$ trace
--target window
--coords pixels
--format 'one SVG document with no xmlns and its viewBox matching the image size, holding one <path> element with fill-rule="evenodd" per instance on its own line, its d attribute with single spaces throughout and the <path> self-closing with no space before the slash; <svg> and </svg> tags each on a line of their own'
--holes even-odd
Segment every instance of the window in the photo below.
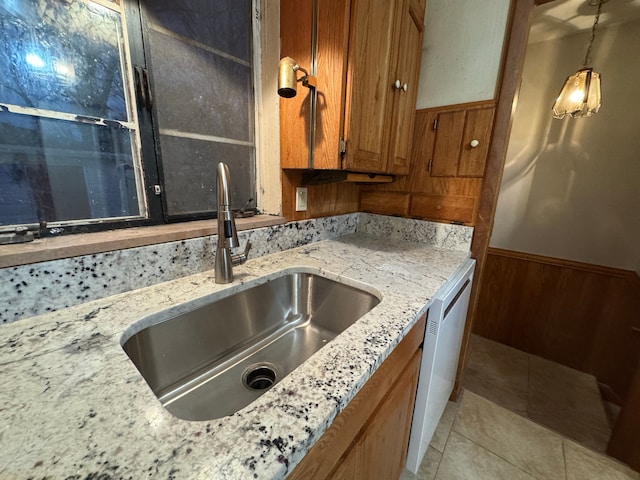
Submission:
<svg viewBox="0 0 640 480">
<path fill-rule="evenodd" d="M 251 0 L 192 0 L 177 2 L 165 0 L 0 0 L 1 46 L 5 55 L 0 56 L 3 75 L 0 79 L 0 229 L 9 226 L 46 223 L 47 232 L 72 231 L 210 217 L 216 213 L 215 168 L 218 161 L 226 161 L 230 166 L 234 188 L 232 202 L 237 209 L 255 194 L 255 159 Z"/>
<path fill-rule="evenodd" d="M 157 145 L 162 158 L 161 173 L 165 185 L 164 211 L 168 218 L 194 217 L 211 212 L 215 207 L 216 166 L 218 161 L 227 161 L 233 181 L 232 204 L 239 208 L 255 193 L 254 99 L 253 92 L 251 0 L 192 0 L 177 2 L 173 0 L 145 0 L 142 2 L 145 45 L 149 59 L 154 89 L 154 101 L 159 135 Z"/>
</svg>

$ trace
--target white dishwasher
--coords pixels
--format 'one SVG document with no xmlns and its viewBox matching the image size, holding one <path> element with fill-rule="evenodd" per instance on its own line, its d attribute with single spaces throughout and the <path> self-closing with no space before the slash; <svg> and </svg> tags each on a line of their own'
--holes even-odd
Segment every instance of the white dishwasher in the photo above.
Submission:
<svg viewBox="0 0 640 480">
<path fill-rule="evenodd" d="M 407 469 L 416 474 L 453 389 L 461 343 L 464 330 L 475 264 L 475 260 L 469 258 L 456 272 L 441 291 L 436 295 L 428 312 L 423 351 L 407 457 Z"/>
</svg>

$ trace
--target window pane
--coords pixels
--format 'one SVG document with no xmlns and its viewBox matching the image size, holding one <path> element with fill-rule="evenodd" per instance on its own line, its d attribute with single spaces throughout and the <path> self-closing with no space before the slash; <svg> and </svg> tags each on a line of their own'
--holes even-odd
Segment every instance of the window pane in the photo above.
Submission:
<svg viewBox="0 0 640 480">
<path fill-rule="evenodd" d="M 118 12 L 97 4 L 80 0 L 38 0 L 24 1 L 0 0 L 0 44 L 3 54 L 0 58 L 0 102 L 10 104 L 87 116 L 128 121 L 123 83 L 122 64 L 122 33 L 121 16 Z"/>
<path fill-rule="evenodd" d="M 163 197 L 166 214 L 170 217 L 192 214 L 212 214 L 216 209 L 216 164 L 223 161 L 228 164 L 232 178 L 232 208 L 241 208 L 250 197 L 255 197 L 254 103 L 252 59 L 252 21 L 250 0 L 188 0 L 181 2 L 170 2 L 166 0 L 147 0 L 143 2 L 146 10 L 145 17 L 149 24 L 149 34 L 146 39 L 150 59 L 159 134 L 159 149 L 165 195 Z"/>
<path fill-rule="evenodd" d="M 179 1 L 171 0 L 145 0 L 144 3 L 150 22 L 161 28 L 165 29 L 248 62 L 251 61 L 251 0 L 183 0 Z"/>
<path fill-rule="evenodd" d="M 159 127 L 165 129 L 218 136 L 239 140 L 252 141 L 253 121 L 252 71 L 250 66 L 241 64 L 188 44 L 166 35 L 151 31 L 151 50 Z"/>
<path fill-rule="evenodd" d="M 46 222 L 50 225 L 71 222 L 81 224 L 107 220 L 146 217 L 146 209 L 139 156 L 138 137 L 133 108 L 128 102 L 127 50 L 124 44 L 121 2 L 81 0 L 0 0 L 0 46 L 5 54 L 0 57 L 0 103 L 4 104 L 0 111 L 0 225 Z"/>
<path fill-rule="evenodd" d="M 177 137 L 161 136 L 162 151 L 163 157 L 179 159 L 179 161 L 164 163 L 165 191 L 168 199 L 167 206 L 169 215 L 180 215 L 192 213 L 204 213 L 216 210 L 217 194 L 217 163 L 222 160 L 229 165 L 231 181 L 231 203 L 233 208 L 241 208 L 250 197 L 255 197 L 255 175 L 254 148 L 249 146 L 227 144 Z M 190 152 L 186 156 L 183 152 Z"/>
<path fill-rule="evenodd" d="M 103 126 L 0 112 L 0 225 L 76 220 L 84 219 L 140 216 L 140 211 L 131 146 L 133 133 L 127 129 L 117 126 Z"/>
</svg>

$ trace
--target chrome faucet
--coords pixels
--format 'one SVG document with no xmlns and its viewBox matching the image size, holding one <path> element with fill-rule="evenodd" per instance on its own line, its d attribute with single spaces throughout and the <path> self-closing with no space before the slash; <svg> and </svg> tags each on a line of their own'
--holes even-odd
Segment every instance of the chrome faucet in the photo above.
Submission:
<svg viewBox="0 0 640 480">
<path fill-rule="evenodd" d="M 251 244 L 248 240 L 244 252 L 240 254 L 232 254 L 231 249 L 239 246 L 235 221 L 230 205 L 230 179 L 228 167 L 225 163 L 219 162 L 217 169 L 217 194 L 218 200 L 217 215 L 217 225 L 218 235 L 216 252 L 215 257 L 215 283 L 222 284 L 231 283 L 233 280 L 233 265 L 243 264 L 247 259 L 249 251 L 251 248 Z"/>
</svg>

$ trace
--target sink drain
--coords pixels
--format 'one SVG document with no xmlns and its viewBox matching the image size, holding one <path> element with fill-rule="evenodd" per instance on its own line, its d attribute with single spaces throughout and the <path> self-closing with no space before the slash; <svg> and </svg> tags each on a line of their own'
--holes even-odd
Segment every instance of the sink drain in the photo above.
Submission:
<svg viewBox="0 0 640 480">
<path fill-rule="evenodd" d="M 266 390 L 276 383 L 277 376 L 274 366 L 267 364 L 256 364 L 258 365 L 253 365 L 246 369 L 242 378 L 243 385 L 250 390 Z"/>
</svg>

